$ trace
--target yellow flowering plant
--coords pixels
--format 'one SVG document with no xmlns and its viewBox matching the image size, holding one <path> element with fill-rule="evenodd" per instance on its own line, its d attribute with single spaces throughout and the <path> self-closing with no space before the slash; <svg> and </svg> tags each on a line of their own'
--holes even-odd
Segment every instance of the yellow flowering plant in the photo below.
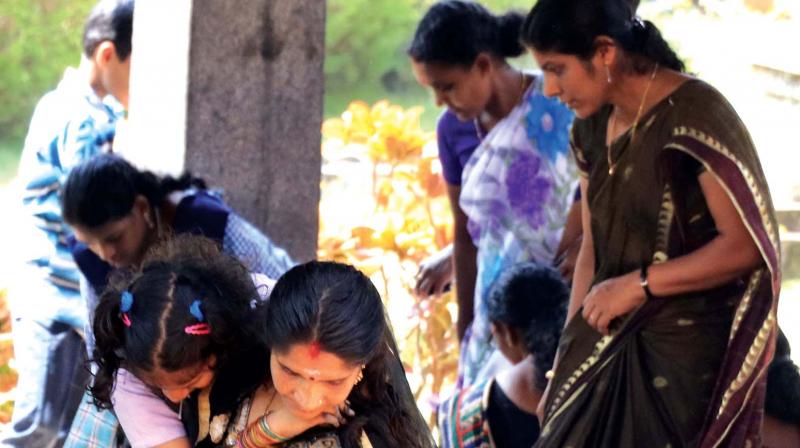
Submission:
<svg viewBox="0 0 800 448">
<path fill-rule="evenodd" d="M 367 273 L 382 293 L 392 322 L 410 382 L 421 409 L 426 410 L 425 403 L 436 404 L 439 392 L 455 381 L 458 347 L 455 331 L 455 302 L 451 292 L 429 300 L 417 298 L 413 293 L 419 263 L 448 244 L 452 236 L 452 217 L 441 172 L 434 133 L 423 131 L 420 125 L 421 107 L 406 109 L 382 100 L 372 106 L 355 100 L 342 115 L 325 121 L 322 130 L 322 194 L 320 210 L 319 258 L 350 263 Z M 433 425 L 433 411 L 428 422 Z"/>
<path fill-rule="evenodd" d="M 0 287 L 0 424 L 5 424 L 10 422 L 13 408 L 13 402 L 10 397 L 17 382 L 17 373 L 10 365 L 13 358 L 13 347 L 11 335 L 11 320 L 7 304 L 7 290 Z"/>
</svg>

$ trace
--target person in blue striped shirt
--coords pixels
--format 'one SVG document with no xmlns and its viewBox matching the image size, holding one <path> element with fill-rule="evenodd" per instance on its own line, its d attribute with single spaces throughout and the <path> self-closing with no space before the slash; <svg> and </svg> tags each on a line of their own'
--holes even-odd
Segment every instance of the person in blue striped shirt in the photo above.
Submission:
<svg viewBox="0 0 800 448">
<path fill-rule="evenodd" d="M 56 89 L 46 94 L 36 106 L 23 149 L 17 179 L 23 190 L 23 230 L 32 234 L 25 236 L 24 253 L 13 255 L 20 257 L 20 266 L 13 277 L 9 296 L 13 322 L 14 349 L 19 376 L 11 425 L 0 439 L 0 446 L 51 448 L 63 443 L 78 405 L 87 376 L 82 364 L 86 354 L 81 334 L 87 321 L 80 293 L 77 270 L 66 245 L 71 230 L 62 222 L 58 193 L 61 183 L 72 167 L 84 160 L 111 149 L 116 125 L 127 105 L 134 0 L 103 0 L 94 7 L 84 26 L 82 63 L 76 68 L 67 68 Z"/>
</svg>

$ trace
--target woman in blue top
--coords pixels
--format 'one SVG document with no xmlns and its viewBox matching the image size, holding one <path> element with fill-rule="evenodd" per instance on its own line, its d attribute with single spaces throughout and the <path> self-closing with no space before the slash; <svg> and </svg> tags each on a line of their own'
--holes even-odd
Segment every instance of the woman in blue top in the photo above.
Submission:
<svg viewBox="0 0 800 448">
<path fill-rule="evenodd" d="M 409 50 L 414 73 L 419 83 L 432 89 L 439 105 L 445 105 L 458 120 L 472 126 L 480 144 L 466 161 L 459 186 L 449 185 L 449 192 L 455 215 L 454 265 L 459 311 L 457 327 L 463 350 L 459 362 L 459 385 L 463 387 L 486 379 L 508 363 L 492 345 L 486 302 L 487 292 L 502 271 L 519 262 L 534 261 L 549 264 L 555 261 L 576 236 L 561 240 L 576 183 L 576 171 L 568 153 L 568 131 L 573 115 L 556 100 L 546 98 L 541 92 L 540 75 L 524 72 L 509 65 L 505 59 L 524 53 L 518 37 L 523 17 L 515 12 L 497 17 L 477 3 L 452 0 L 435 3 L 420 22 Z M 456 126 L 444 128 L 461 132 L 463 127 Z M 439 139 L 454 140 L 446 134 Z"/>
<path fill-rule="evenodd" d="M 295 264 L 288 254 L 257 229 L 228 207 L 220 197 L 207 190 L 203 181 L 186 174 L 177 179 L 166 177 L 160 178 L 149 172 L 139 170 L 116 155 L 99 155 L 73 169 L 62 190 L 61 198 L 64 220 L 73 227 L 76 240 L 72 245 L 72 252 L 81 273 L 82 291 L 91 317 L 112 271 L 137 267 L 149 249 L 159 240 L 174 234 L 190 233 L 202 235 L 216 241 L 224 252 L 242 261 L 251 272 L 263 273 L 271 278 L 277 278 Z M 71 431 L 71 439 L 84 439 L 88 428 L 93 427 L 99 419 L 114 423 L 113 416 L 107 412 L 99 414 L 85 400 Z M 87 329 L 87 344 L 91 352 L 93 341 L 91 329 Z M 136 423 L 122 421 L 123 427 Z"/>
</svg>

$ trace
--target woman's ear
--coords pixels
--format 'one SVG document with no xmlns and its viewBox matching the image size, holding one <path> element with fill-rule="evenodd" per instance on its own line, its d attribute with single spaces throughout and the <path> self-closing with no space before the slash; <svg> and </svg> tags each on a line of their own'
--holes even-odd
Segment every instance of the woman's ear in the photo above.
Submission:
<svg viewBox="0 0 800 448">
<path fill-rule="evenodd" d="M 593 58 L 602 65 L 607 67 L 612 65 L 616 59 L 617 55 L 617 47 L 615 42 L 611 37 L 604 35 L 600 35 L 595 38 L 594 43 L 595 52 Z"/>
<path fill-rule="evenodd" d="M 206 366 L 208 370 L 214 370 L 217 364 L 217 360 L 216 355 L 212 353 L 209 357 L 207 361 L 207 365 Z"/>
<path fill-rule="evenodd" d="M 522 337 L 520 333 L 517 329 L 511 327 L 507 327 L 506 335 L 508 343 L 513 347 L 516 347 L 524 343 L 523 342 Z"/>
<path fill-rule="evenodd" d="M 489 73 L 493 70 L 493 60 L 491 56 L 486 52 L 480 52 L 477 56 L 473 64 L 473 68 L 475 68 L 481 75 L 485 75 Z"/>
<path fill-rule="evenodd" d="M 140 194 L 135 197 L 133 208 L 132 212 L 140 217 L 144 220 L 148 227 L 152 229 L 155 225 L 150 204 L 146 197 Z"/>
</svg>

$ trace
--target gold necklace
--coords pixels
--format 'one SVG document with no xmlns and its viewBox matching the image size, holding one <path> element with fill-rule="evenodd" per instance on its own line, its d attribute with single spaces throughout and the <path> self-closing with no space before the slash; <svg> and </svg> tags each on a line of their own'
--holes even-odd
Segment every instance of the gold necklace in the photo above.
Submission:
<svg viewBox="0 0 800 448">
<path fill-rule="evenodd" d="M 632 144 L 635 137 L 638 124 L 641 117 L 648 93 L 660 65 L 657 63 L 654 68 L 644 92 L 634 121 L 631 128 L 631 135 L 630 144 Z M 613 143 L 613 140 L 609 140 L 607 147 L 607 152 L 608 172 L 610 176 L 614 175 L 616 166 L 619 161 L 615 162 L 612 161 L 611 152 L 611 147 Z M 613 113 L 609 129 L 612 133 L 616 125 L 616 113 Z"/>
</svg>

